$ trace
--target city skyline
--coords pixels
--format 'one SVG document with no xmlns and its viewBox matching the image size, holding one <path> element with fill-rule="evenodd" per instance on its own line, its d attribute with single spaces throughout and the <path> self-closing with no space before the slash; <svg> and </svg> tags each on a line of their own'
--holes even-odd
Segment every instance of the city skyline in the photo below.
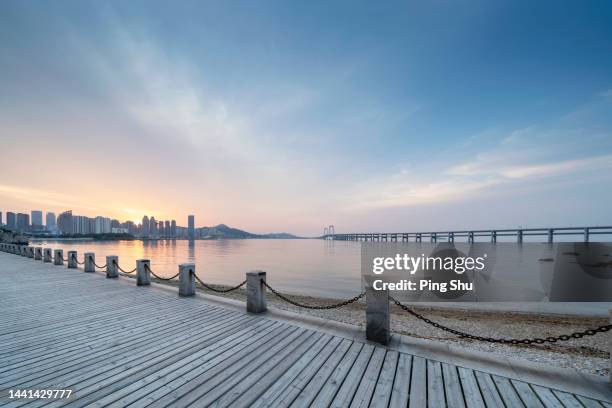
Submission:
<svg viewBox="0 0 612 408">
<path fill-rule="evenodd" d="M 608 204 L 612 197 L 612 135 L 612 2 L 566 3 L 477 2 L 472 6 L 446 1 L 430 3 L 347 4 L 223 3 L 151 3 L 70 1 L 40 4 L 8 0 L 0 3 L 0 84 L 4 96 L 0 101 L 0 203 L 19 212 L 39 205 L 58 214 L 66 208 L 91 216 L 101 213 L 113 218 L 137 222 L 146 213 L 159 218 L 185 220 L 190 213 L 212 225 L 227 223 L 255 232 L 285 231 L 304 236 L 320 235 L 323 226 L 334 224 L 337 232 L 389 230 L 438 230 L 611 224 Z"/>
<path fill-rule="evenodd" d="M 31 210 L 27 211 L 3 210 L 0 214 L 0 226 L 24 232 L 46 232 L 54 234 L 94 234 L 117 233 L 127 233 L 138 236 L 157 236 L 179 237 L 177 231 L 182 232 L 188 228 L 177 225 L 176 220 L 162 220 L 156 221 L 154 216 L 143 216 L 141 223 L 136 223 L 130 220 L 123 221 L 113 218 L 98 215 L 90 216 L 73 214 L 72 210 L 65 210 L 57 214 L 52 211 Z M 3 212 L 6 216 L 6 222 L 2 217 Z M 193 216 L 189 216 L 187 222 L 189 223 Z M 142 227 L 146 221 L 146 226 L 143 231 Z M 67 222 L 70 226 L 62 226 Z M 65 217 L 70 217 L 68 222 Z M 45 215 L 43 224 L 43 214 Z"/>
</svg>

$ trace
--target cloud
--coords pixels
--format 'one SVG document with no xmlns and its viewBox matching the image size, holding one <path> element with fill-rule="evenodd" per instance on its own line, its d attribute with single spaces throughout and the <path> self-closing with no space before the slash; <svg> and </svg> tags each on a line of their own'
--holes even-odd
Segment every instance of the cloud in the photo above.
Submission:
<svg viewBox="0 0 612 408">
<path fill-rule="evenodd" d="M 596 172 L 600 175 L 612 174 L 612 154 L 597 154 L 595 149 L 587 157 L 559 159 L 559 157 L 572 154 L 573 143 L 560 143 L 556 145 L 545 138 L 531 138 L 534 127 L 513 132 L 507 137 L 501 139 L 498 147 L 477 154 L 471 159 L 451 164 L 440 162 L 433 157 L 431 163 L 425 163 L 420 166 L 411 166 L 389 176 L 374 178 L 363 183 L 350 195 L 356 199 L 346 204 L 345 209 L 351 211 L 377 208 L 408 207 L 449 203 L 465 200 L 476 200 L 490 194 L 501 193 L 511 187 L 517 187 L 525 193 L 533 186 L 541 184 L 545 179 L 547 183 L 560 179 L 575 184 Z"/>
<path fill-rule="evenodd" d="M 26 188 L 9 185 L 0 185 L 0 195 L 12 201 L 18 201 L 42 208 L 57 207 L 69 209 L 75 209 L 101 211 L 106 208 L 85 200 L 80 196 L 76 196 L 47 190 Z"/>
</svg>

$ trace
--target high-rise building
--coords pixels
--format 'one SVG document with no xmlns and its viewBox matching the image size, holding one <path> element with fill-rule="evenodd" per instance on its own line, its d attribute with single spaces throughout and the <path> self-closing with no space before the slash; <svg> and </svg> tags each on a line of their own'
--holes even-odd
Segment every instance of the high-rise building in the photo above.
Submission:
<svg viewBox="0 0 612 408">
<path fill-rule="evenodd" d="M 157 237 L 158 233 L 157 222 L 155 219 L 156 218 L 152 216 L 150 219 L 149 226 L 150 227 L 149 231 L 149 235 L 152 237 Z"/>
<path fill-rule="evenodd" d="M 142 220 L 142 228 L 141 232 L 143 237 L 148 237 L 150 234 L 150 223 L 149 218 L 145 215 Z"/>
<path fill-rule="evenodd" d="M 57 219 L 57 223 L 60 234 L 73 234 L 73 217 L 71 209 L 70 211 L 66 211 L 60 214 Z"/>
<path fill-rule="evenodd" d="M 110 233 L 112 232 L 112 226 L 113 222 L 110 218 L 98 216 L 94 220 L 94 226 L 92 232 L 97 234 Z M 114 220 L 116 223 L 115 227 L 119 227 L 119 221 Z"/>
<path fill-rule="evenodd" d="M 17 215 L 17 222 L 16 229 L 19 231 L 28 231 L 30 227 L 30 218 L 29 214 L 19 213 Z"/>
<path fill-rule="evenodd" d="M 3 225 L 2 212 L 0 212 L 0 226 L 1 226 Z"/>
<path fill-rule="evenodd" d="M 176 222 L 177 221 L 173 220 L 171 222 L 171 230 L 170 234 L 173 238 L 177 237 Z"/>
<path fill-rule="evenodd" d="M 194 215 L 189 215 L 188 218 L 188 238 L 190 239 L 194 239 L 195 237 L 195 219 Z"/>
<path fill-rule="evenodd" d="M 165 234 L 165 226 L 164 221 L 159 221 L 158 224 L 158 235 L 160 236 L 164 236 Z"/>
<path fill-rule="evenodd" d="M 40 229 L 43 225 L 43 215 L 42 211 L 36 210 L 32 210 L 31 213 L 31 224 L 34 229 Z"/>
<path fill-rule="evenodd" d="M 12 212 L 7 212 L 6 217 L 6 227 L 11 230 L 16 230 L 16 214 Z"/>
<path fill-rule="evenodd" d="M 52 231 L 56 229 L 56 217 L 54 213 L 52 212 L 47 212 L 46 215 L 46 224 L 47 230 Z"/>
<path fill-rule="evenodd" d="M 166 237 L 170 237 L 171 235 L 171 226 L 170 221 L 166 220 L 164 223 L 164 234 Z"/>
</svg>

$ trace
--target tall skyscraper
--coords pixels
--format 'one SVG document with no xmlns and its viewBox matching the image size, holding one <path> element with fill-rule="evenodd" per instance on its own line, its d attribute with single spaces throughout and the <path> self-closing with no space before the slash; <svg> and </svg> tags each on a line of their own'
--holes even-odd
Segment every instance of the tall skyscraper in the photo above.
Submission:
<svg viewBox="0 0 612 408">
<path fill-rule="evenodd" d="M 194 239 L 195 237 L 195 219 L 194 215 L 189 215 L 188 218 L 188 238 L 190 239 Z"/>
<path fill-rule="evenodd" d="M 36 210 L 32 210 L 31 213 L 31 223 L 33 228 L 38 229 L 42 227 L 43 225 L 43 215 L 42 211 Z"/>
<path fill-rule="evenodd" d="M 142 220 L 142 228 L 141 232 L 143 237 L 148 237 L 150 233 L 150 222 L 148 216 L 145 215 Z"/>
<path fill-rule="evenodd" d="M 157 237 L 158 235 L 158 233 L 157 222 L 153 216 L 150 219 L 150 236 L 153 237 Z"/>
<path fill-rule="evenodd" d="M 12 212 L 7 212 L 6 217 L 6 225 L 8 229 L 12 230 L 16 230 L 16 214 Z"/>
<path fill-rule="evenodd" d="M 54 213 L 52 212 L 47 212 L 46 215 L 46 224 L 47 230 L 52 231 L 56 229 L 56 217 Z"/>
<path fill-rule="evenodd" d="M 72 210 L 66 211 L 60 214 L 57 219 L 57 223 L 60 234 L 73 234 L 73 221 Z"/>
<path fill-rule="evenodd" d="M 166 220 L 164 223 L 164 234 L 166 237 L 170 237 L 172 235 L 171 232 L 171 226 L 170 221 Z"/>
<path fill-rule="evenodd" d="M 173 220 L 171 222 L 171 234 L 170 232 L 171 237 L 175 238 L 177 237 L 176 222 L 177 221 Z"/>
<path fill-rule="evenodd" d="M 28 231 L 30 227 L 30 218 L 29 214 L 19 213 L 17 215 L 17 224 L 16 229 L 19 231 Z"/>
<path fill-rule="evenodd" d="M 3 224 L 2 212 L 0 212 L 0 226 L 4 225 Z"/>
</svg>

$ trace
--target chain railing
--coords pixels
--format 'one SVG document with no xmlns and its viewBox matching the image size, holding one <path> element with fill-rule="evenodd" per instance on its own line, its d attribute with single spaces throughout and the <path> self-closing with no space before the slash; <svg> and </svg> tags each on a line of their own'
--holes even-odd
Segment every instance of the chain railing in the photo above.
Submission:
<svg viewBox="0 0 612 408">
<path fill-rule="evenodd" d="M 117 267 L 120 272 L 121 273 L 127 276 L 132 276 L 129 274 L 133 274 L 135 271 L 136 273 L 137 268 L 132 269 L 131 271 L 127 271 L 121 268 L 117 261 L 113 260 L 113 264 Z"/>
<path fill-rule="evenodd" d="M 95 261 L 94 257 L 90 256 L 89 255 L 89 259 L 93 264 L 96 268 L 103 269 L 107 267 L 107 264 L 102 265 L 98 265 Z"/>
<path fill-rule="evenodd" d="M 389 296 L 393 303 L 408 313 L 420 320 L 432 326 L 444 331 L 458 336 L 462 338 L 492 343 L 519 345 L 520 344 L 525 345 L 551 343 L 555 343 L 558 341 L 566 341 L 572 339 L 579 339 L 586 336 L 590 336 L 612 330 L 612 324 L 600 326 L 594 329 L 588 329 L 584 331 L 572 333 L 568 335 L 551 336 L 544 338 L 509 339 L 505 338 L 497 338 L 474 335 L 454 329 L 433 321 L 418 313 L 391 296 Z"/>
<path fill-rule="evenodd" d="M 76 255 L 77 254 L 72 254 L 72 257 L 75 262 L 79 265 L 84 265 L 85 263 L 85 258 L 81 263 L 78 259 Z"/>
<path fill-rule="evenodd" d="M 298 302 L 289 298 L 281 293 L 277 291 L 273 288 L 265 281 L 263 281 L 263 285 L 270 290 L 273 294 L 281 299 L 286 302 L 298 307 L 307 309 L 318 310 L 325 310 L 339 308 L 348 305 L 357 301 L 365 296 L 366 292 L 363 292 L 354 297 L 338 303 L 326 305 L 309 305 Z"/>
<path fill-rule="evenodd" d="M 171 277 L 167 278 L 162 277 L 158 275 L 152 270 L 148 264 L 145 264 L 144 266 L 146 270 L 147 270 L 156 278 L 160 280 L 166 281 L 170 281 L 174 279 L 179 276 L 180 272 L 177 273 Z"/>
<path fill-rule="evenodd" d="M 240 288 L 245 285 L 247 281 L 245 280 L 236 286 L 225 289 L 219 289 L 209 285 L 203 282 L 194 272 L 195 271 L 190 270 L 191 273 L 193 273 L 194 277 L 199 284 L 203 287 L 214 292 L 219 293 L 226 293 L 231 292 Z"/>
<path fill-rule="evenodd" d="M 431 326 L 443 331 L 457 336 L 461 338 L 491 343 L 511 345 L 525 345 L 553 343 L 575 339 L 580 339 L 584 337 L 612 331 L 612 324 L 607 324 L 591 329 L 555 336 L 527 338 L 499 338 L 476 335 L 452 328 L 432 320 L 417 312 L 390 295 L 388 295 L 388 299 L 399 308 L 416 318 Z M 356 302 L 366 296 L 366 291 L 362 292 L 355 296 L 346 300 L 337 303 L 322 305 L 311 305 L 299 302 L 281 293 L 268 284 L 264 278 L 260 283 L 266 288 L 270 290 L 272 294 L 284 301 L 297 307 L 314 310 L 326 310 L 339 308 Z M 219 289 L 205 283 L 196 275 L 194 270 L 190 268 L 189 272 L 202 287 L 217 293 L 227 293 L 241 288 L 248 282 L 245 280 L 236 286 L 225 289 Z M 163 281 L 169 281 L 178 278 L 181 272 L 167 278 L 157 275 L 147 263 L 143 267 L 156 278 Z M 137 271 L 137 267 L 129 271 L 121 268 L 117 261 L 113 259 L 113 263 L 122 275 L 133 278 L 133 273 Z M 90 261 L 97 267 L 101 269 L 105 268 L 107 264 L 101 266 L 96 264 L 94 258 L 90 256 Z M 79 264 L 84 264 L 86 262 L 81 262 L 72 254 L 72 258 Z M 69 261 L 60 255 L 61 261 Z M 58 254 L 55 254 L 54 258 L 58 259 Z"/>
</svg>

